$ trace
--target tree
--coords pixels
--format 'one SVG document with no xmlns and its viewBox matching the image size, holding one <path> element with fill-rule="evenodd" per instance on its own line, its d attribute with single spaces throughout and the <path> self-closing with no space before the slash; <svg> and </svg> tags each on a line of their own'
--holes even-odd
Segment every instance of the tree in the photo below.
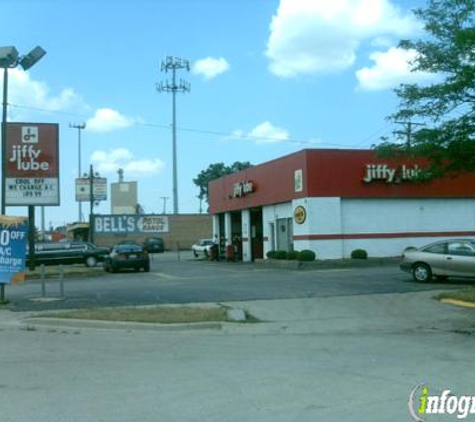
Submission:
<svg viewBox="0 0 475 422">
<path fill-rule="evenodd" d="M 200 172 L 197 177 L 193 179 L 194 184 L 198 187 L 200 191 L 198 197 L 201 200 L 206 199 L 204 200 L 208 201 L 208 185 L 210 181 L 214 180 L 223 176 L 231 174 L 236 173 L 252 166 L 251 162 L 236 162 L 229 166 L 226 166 L 224 163 L 220 162 L 218 163 L 210 164 L 207 169 Z"/>
<path fill-rule="evenodd" d="M 410 143 L 383 142 L 377 149 L 382 155 L 401 154 L 412 157 L 425 157 L 429 160 L 428 177 L 435 177 L 450 173 L 475 172 L 475 0 L 429 0 L 427 8 L 415 10 L 416 16 L 424 22 L 424 27 L 428 37 L 417 41 L 403 40 L 398 44 L 401 48 L 414 50 L 418 53 L 411 65 L 411 70 L 427 72 L 437 75 L 436 82 L 429 85 L 415 84 L 403 84 L 395 91 L 400 100 L 398 111 L 389 120 L 409 122 L 415 118 L 425 126 L 417 125 L 411 134 Z"/>
</svg>

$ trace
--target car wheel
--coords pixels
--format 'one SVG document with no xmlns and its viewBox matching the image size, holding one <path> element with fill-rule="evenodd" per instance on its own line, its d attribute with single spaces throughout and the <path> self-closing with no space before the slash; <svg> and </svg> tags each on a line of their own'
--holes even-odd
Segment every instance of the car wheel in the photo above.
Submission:
<svg viewBox="0 0 475 422">
<path fill-rule="evenodd" d="M 412 273 L 414 281 L 419 282 L 430 282 L 432 279 L 432 272 L 430 268 L 427 264 L 422 263 L 418 263 L 413 266 Z"/>
<path fill-rule="evenodd" d="M 193 250 L 193 254 L 195 258 L 199 258 L 197 257 L 199 256 L 196 251 Z"/>
<path fill-rule="evenodd" d="M 106 272 L 110 272 L 110 268 L 107 262 L 105 263 L 104 264 L 104 271 Z"/>
<path fill-rule="evenodd" d="M 97 264 L 97 258 L 93 256 L 89 256 L 88 258 L 87 256 L 85 263 L 87 267 L 95 267 Z"/>
<path fill-rule="evenodd" d="M 150 272 L 150 265 L 148 262 L 144 267 L 144 272 Z"/>
</svg>

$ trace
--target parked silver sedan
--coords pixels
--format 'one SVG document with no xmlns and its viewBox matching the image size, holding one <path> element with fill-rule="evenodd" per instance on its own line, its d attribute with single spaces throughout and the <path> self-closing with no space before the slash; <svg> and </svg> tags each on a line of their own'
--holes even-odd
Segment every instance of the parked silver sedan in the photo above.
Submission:
<svg viewBox="0 0 475 422">
<path fill-rule="evenodd" d="M 422 282 L 430 282 L 433 276 L 438 279 L 445 279 L 448 277 L 475 277 L 475 239 L 450 239 L 433 243 L 418 249 L 405 251 L 400 266 L 401 270 L 411 273 L 415 281 Z"/>
</svg>

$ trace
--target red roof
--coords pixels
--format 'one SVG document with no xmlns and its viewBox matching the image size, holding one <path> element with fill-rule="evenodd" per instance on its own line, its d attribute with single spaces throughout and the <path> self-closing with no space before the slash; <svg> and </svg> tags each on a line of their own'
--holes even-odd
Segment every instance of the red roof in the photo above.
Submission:
<svg viewBox="0 0 475 422">
<path fill-rule="evenodd" d="M 247 169 L 235 174 L 216 179 L 209 184 L 210 213 L 217 213 L 285 202 L 304 197 L 380 198 L 454 198 L 475 197 L 475 175 L 466 175 L 423 182 L 410 181 L 410 177 L 423 167 L 423 162 L 411 160 L 399 161 L 377 157 L 374 150 L 349 150 L 314 149 L 302 151 Z M 301 191 L 296 190 L 294 184 L 296 175 L 301 171 L 302 176 Z"/>
</svg>

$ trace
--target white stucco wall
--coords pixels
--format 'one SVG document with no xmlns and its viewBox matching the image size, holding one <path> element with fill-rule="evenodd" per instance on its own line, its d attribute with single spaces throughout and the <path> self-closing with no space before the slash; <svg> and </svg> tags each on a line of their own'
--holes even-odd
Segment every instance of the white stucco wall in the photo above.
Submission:
<svg viewBox="0 0 475 422">
<path fill-rule="evenodd" d="M 318 259 L 328 259 L 349 258 L 354 249 L 365 249 L 370 257 L 399 256 L 407 246 L 421 246 L 448 236 L 455 237 L 452 233 L 475 231 L 475 199 L 345 199 L 333 198 L 305 198 L 286 203 L 277 204 L 263 207 L 264 258 L 268 251 L 275 248 L 275 234 L 271 232 L 271 224 L 282 218 L 292 218 L 295 250 L 311 249 L 315 251 Z M 251 259 L 250 226 L 250 210 L 242 210 L 242 237 L 247 240 L 243 242 L 243 258 L 246 262 Z M 293 220 L 293 211 L 299 205 L 304 206 L 307 212 L 306 222 L 298 224 Z M 428 235 L 426 236 L 416 235 L 420 233 Z M 216 218 L 213 225 L 217 225 Z"/>
<path fill-rule="evenodd" d="M 344 234 L 356 234 L 401 233 L 405 235 L 412 232 L 435 233 L 440 232 L 445 233 L 456 232 L 475 231 L 475 199 L 346 199 L 342 201 L 342 228 Z M 360 248 L 365 249 L 370 256 L 399 256 L 408 245 L 417 247 L 447 237 L 443 235 L 426 237 L 421 236 L 394 238 L 372 239 L 345 239 L 343 253 L 345 257 L 349 257 L 352 250 Z"/>
<path fill-rule="evenodd" d="M 342 229 L 341 198 L 335 197 L 330 197 L 326 198 L 307 198 L 293 201 L 293 209 L 301 204 L 306 209 L 307 213 L 306 221 L 302 224 L 298 224 L 294 222 L 294 236 L 321 235 L 340 235 Z M 340 239 L 324 240 L 294 240 L 294 250 L 301 250 L 308 249 L 313 250 L 316 254 L 318 259 L 341 258 L 343 251 L 343 241 Z"/>
</svg>

